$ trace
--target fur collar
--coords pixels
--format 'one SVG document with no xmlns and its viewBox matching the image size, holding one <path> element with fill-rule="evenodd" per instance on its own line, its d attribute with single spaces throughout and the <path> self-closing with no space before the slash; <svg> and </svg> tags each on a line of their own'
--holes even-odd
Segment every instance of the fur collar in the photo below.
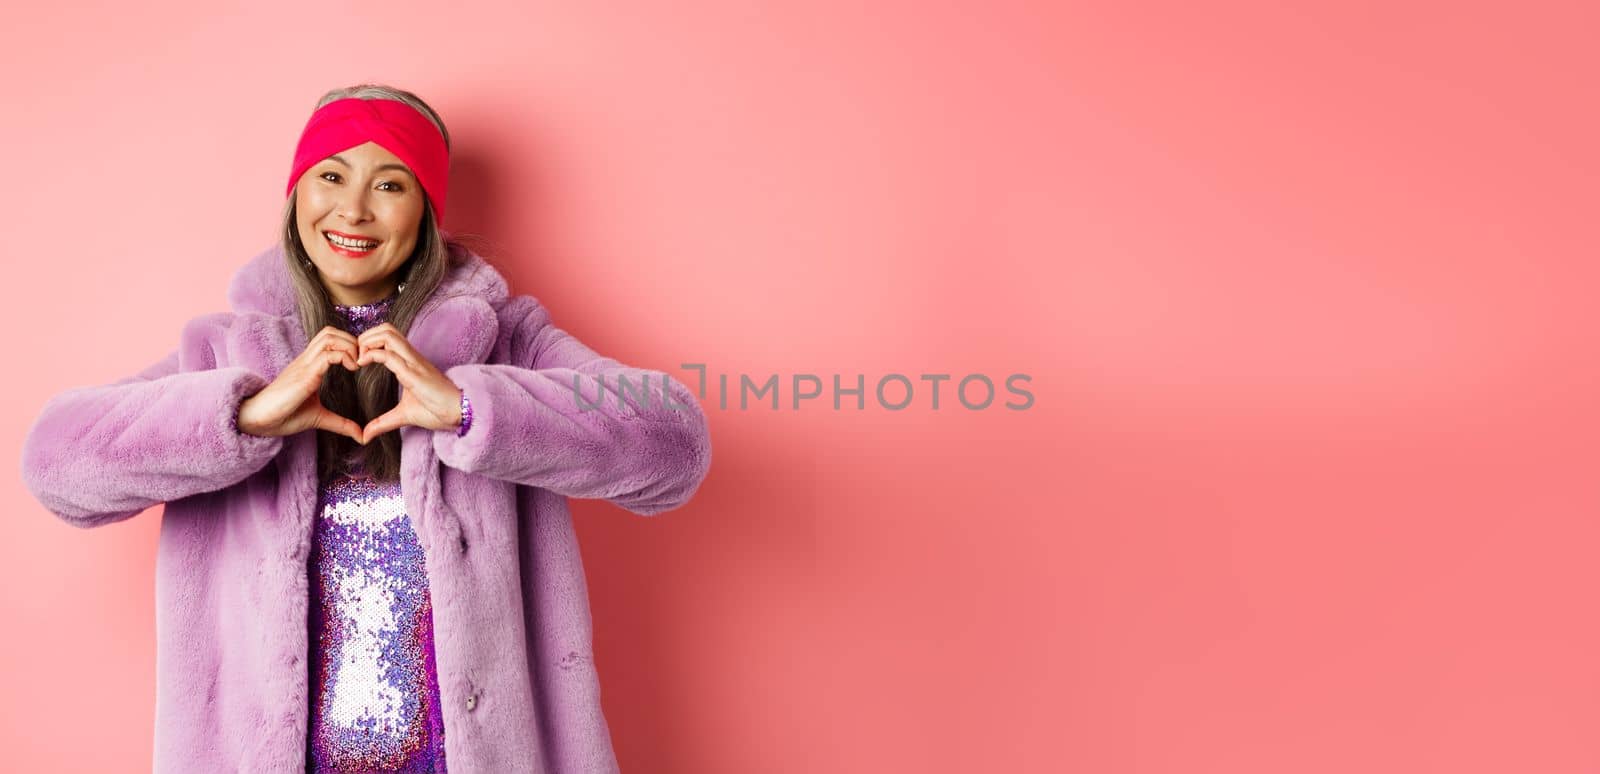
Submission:
<svg viewBox="0 0 1600 774">
<path fill-rule="evenodd" d="M 487 362 L 499 332 L 496 312 L 509 298 L 509 287 L 503 276 L 481 257 L 462 246 L 452 245 L 452 264 L 438 288 L 413 321 L 406 338 L 442 372 L 457 364 Z M 298 320 L 285 256 L 281 244 L 273 244 L 249 261 L 232 276 L 226 296 L 239 324 L 249 327 L 263 326 L 275 330 L 284 346 L 260 365 L 275 374 L 304 348 L 307 340 Z"/>
</svg>

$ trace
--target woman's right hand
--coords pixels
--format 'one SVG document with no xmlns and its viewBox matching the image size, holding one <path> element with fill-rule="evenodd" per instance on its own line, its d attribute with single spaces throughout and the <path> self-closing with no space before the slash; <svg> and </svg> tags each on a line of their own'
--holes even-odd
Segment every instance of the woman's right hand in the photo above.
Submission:
<svg viewBox="0 0 1600 774">
<path fill-rule="evenodd" d="M 356 360 L 359 355 L 357 339 L 353 334 L 328 325 L 317 333 L 298 356 L 286 366 L 268 386 L 241 402 L 237 418 L 238 429 L 242 432 L 258 436 L 286 436 L 314 428 L 346 435 L 362 443 L 363 428 L 353 420 L 326 409 L 321 403 L 318 393 L 326 370 L 337 363 L 352 371 L 360 370 Z"/>
</svg>

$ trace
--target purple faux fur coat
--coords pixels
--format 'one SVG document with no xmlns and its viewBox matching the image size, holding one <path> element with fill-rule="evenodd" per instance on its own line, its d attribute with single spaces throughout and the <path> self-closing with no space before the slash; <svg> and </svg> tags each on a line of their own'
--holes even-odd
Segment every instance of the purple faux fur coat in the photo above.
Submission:
<svg viewBox="0 0 1600 774">
<path fill-rule="evenodd" d="M 601 498 L 638 515 L 653 515 L 688 502 L 709 469 L 711 454 L 706 417 L 685 385 L 661 372 L 631 368 L 599 355 L 556 326 L 534 297 L 510 295 L 505 279 L 482 258 L 458 248 L 458 260 L 407 333 L 408 340 L 471 398 L 475 418 L 468 433 L 401 427 L 403 498 L 424 552 L 431 587 L 448 768 L 454 773 L 617 771 L 591 651 L 591 621 L 584 573 L 566 498 Z M 80 528 L 109 525 L 164 502 L 156 570 L 157 681 L 154 768 L 156 772 L 291 772 L 305 769 L 308 714 L 307 560 L 317 500 L 315 432 L 273 438 L 241 435 L 230 427 L 240 401 L 265 387 L 304 346 L 281 249 L 273 246 L 236 272 L 227 293 L 233 311 L 201 315 L 185 326 L 177 350 L 137 375 L 112 384 L 68 389 L 47 402 L 25 438 L 21 467 L 26 486 L 51 513 Z M 572 392 L 576 377 L 584 404 Z"/>
</svg>

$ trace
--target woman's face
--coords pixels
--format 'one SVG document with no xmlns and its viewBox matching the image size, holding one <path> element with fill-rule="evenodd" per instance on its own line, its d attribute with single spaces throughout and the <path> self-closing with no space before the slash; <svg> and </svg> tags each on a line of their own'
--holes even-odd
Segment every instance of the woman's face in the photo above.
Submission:
<svg viewBox="0 0 1600 774">
<path fill-rule="evenodd" d="M 326 158 L 309 168 L 297 182 L 295 207 L 298 233 L 334 303 L 342 305 L 366 304 L 386 298 L 400 282 L 396 270 L 409 258 L 415 248 L 424 207 L 423 190 L 409 169 L 392 153 L 371 141 Z"/>
</svg>

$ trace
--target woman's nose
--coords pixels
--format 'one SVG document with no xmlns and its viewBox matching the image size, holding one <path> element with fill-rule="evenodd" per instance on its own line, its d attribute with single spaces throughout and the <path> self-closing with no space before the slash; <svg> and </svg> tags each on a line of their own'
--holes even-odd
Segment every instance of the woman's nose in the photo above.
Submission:
<svg viewBox="0 0 1600 774">
<path fill-rule="evenodd" d="M 359 222 L 365 220 L 368 214 L 368 206 L 365 195 L 360 193 L 345 197 L 340 203 L 339 213 L 346 220 L 352 222 Z"/>
</svg>

